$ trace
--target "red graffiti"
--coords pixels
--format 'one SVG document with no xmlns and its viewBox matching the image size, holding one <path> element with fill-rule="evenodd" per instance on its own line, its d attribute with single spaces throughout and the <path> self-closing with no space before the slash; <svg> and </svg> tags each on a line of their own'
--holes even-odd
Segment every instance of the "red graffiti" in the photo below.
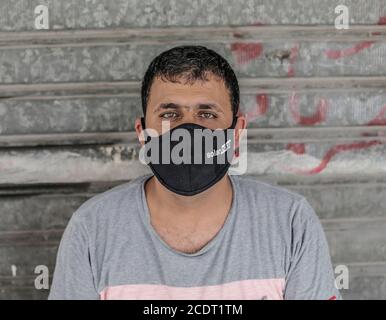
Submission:
<svg viewBox="0 0 386 320">
<path fill-rule="evenodd" d="M 324 99 L 320 99 L 320 100 L 317 106 L 317 110 L 313 115 L 309 116 L 304 116 L 300 115 L 299 108 L 299 103 L 298 98 L 296 94 L 293 94 L 290 99 L 290 105 L 289 103 L 291 115 L 298 124 L 309 126 L 325 121 L 328 107 L 327 101 Z"/>
<path fill-rule="evenodd" d="M 372 126 L 377 126 L 377 125 L 381 126 L 385 126 L 386 124 L 386 104 L 380 111 L 372 120 L 367 123 L 367 125 Z M 371 133 L 366 132 L 362 133 L 362 136 L 374 136 L 374 133 Z M 379 136 L 384 136 L 386 132 L 382 131 L 378 131 L 377 134 Z"/>
<path fill-rule="evenodd" d="M 345 151 L 367 148 L 377 145 L 383 144 L 383 142 L 378 140 L 372 140 L 372 141 L 347 144 L 339 144 L 329 149 L 318 166 L 312 169 L 308 170 L 298 170 L 300 169 L 290 170 L 291 171 L 296 171 L 297 173 L 310 174 L 315 174 L 319 173 L 325 169 L 331 160 L 337 153 Z M 375 125 L 386 125 L 386 104 L 372 120 L 367 123 L 368 126 Z M 305 147 L 303 143 L 295 144 L 297 143 L 291 143 L 286 146 L 286 149 L 292 151 L 297 154 L 305 154 Z M 291 98 L 291 106 L 298 106 L 298 102 L 293 102 L 296 98 L 295 93 Z M 327 110 L 321 111 L 325 108 L 318 107 L 318 110 L 315 115 L 321 115 Z M 372 133 L 362 133 L 362 136 L 372 136 Z M 377 135 L 382 135 L 384 134 L 381 130 Z"/>
<path fill-rule="evenodd" d="M 234 54 L 236 58 L 236 63 L 239 65 L 243 65 L 257 58 L 261 55 L 263 48 L 261 44 L 259 43 L 233 43 L 231 46 L 231 50 Z"/>
<path fill-rule="evenodd" d="M 376 116 L 376 117 L 369 122 L 368 121 L 368 125 L 386 125 L 386 104 L 381 110 Z"/>
<path fill-rule="evenodd" d="M 234 54 L 236 58 L 236 62 L 238 65 L 242 65 L 246 64 L 260 56 L 263 50 L 263 46 L 259 43 L 235 43 L 231 44 L 231 50 L 233 54 Z M 233 35 L 236 38 L 243 38 L 244 36 L 243 34 L 238 32 L 234 32 Z M 252 26 L 262 26 L 263 24 L 259 22 L 254 23 L 250 25 Z"/>
<path fill-rule="evenodd" d="M 236 63 L 239 65 L 244 65 L 257 58 L 262 54 L 263 48 L 262 44 L 257 42 L 251 43 L 243 43 L 239 42 L 241 43 L 235 43 L 231 44 L 231 48 L 230 48 L 236 59 Z M 244 36 L 245 35 L 239 32 L 234 32 L 233 35 L 236 38 L 243 38 Z M 263 24 L 259 22 L 254 23 L 250 25 L 252 26 L 262 26 Z"/>
<path fill-rule="evenodd" d="M 383 142 L 378 140 L 374 140 L 367 142 L 363 142 L 348 144 L 342 144 L 336 145 L 327 151 L 320 164 L 316 167 L 310 170 L 299 170 L 295 169 L 296 173 L 311 174 L 315 174 L 319 173 L 327 167 L 327 165 L 336 154 L 340 152 L 371 147 L 371 146 L 383 144 Z M 386 104 L 381 110 L 375 117 L 375 118 L 368 122 L 368 125 L 386 125 Z M 305 154 L 305 148 L 304 144 L 292 144 L 288 144 L 286 147 L 287 150 L 290 150 L 297 154 Z M 372 134 L 368 133 L 362 133 L 362 136 L 372 136 Z M 383 132 L 379 132 L 378 135 L 383 135 Z"/>
<path fill-rule="evenodd" d="M 296 154 L 300 154 L 298 155 L 305 154 L 305 144 L 303 143 L 289 143 L 288 145 L 287 143 L 286 150 L 288 150 L 292 151 Z"/>
<path fill-rule="evenodd" d="M 381 25 L 386 25 L 386 16 L 381 16 L 379 19 L 378 23 L 376 24 Z M 381 33 L 379 32 L 372 32 L 371 35 L 381 35 Z"/>
<path fill-rule="evenodd" d="M 360 142 L 348 144 L 340 144 L 336 145 L 328 150 L 328 151 L 323 158 L 320 164 L 314 168 L 312 169 L 306 170 L 296 169 L 293 171 L 295 171 L 300 174 L 315 174 L 319 173 L 324 170 L 327 166 L 327 165 L 335 155 L 341 152 L 354 150 L 372 147 L 372 146 L 382 144 L 382 142 L 375 140 L 371 141 L 365 142 Z"/>
<path fill-rule="evenodd" d="M 349 48 L 338 50 L 327 49 L 325 52 L 326 56 L 330 59 L 338 59 L 340 58 L 354 55 L 363 50 L 372 46 L 375 42 L 376 41 L 363 41 Z"/>
<path fill-rule="evenodd" d="M 369 48 L 377 41 L 362 41 L 351 47 L 345 49 L 337 50 L 329 49 L 325 50 L 325 52 L 326 56 L 330 59 L 338 59 L 340 58 L 354 55 L 365 49 Z M 379 18 L 378 25 L 385 25 L 386 23 L 386 16 L 384 16 Z M 371 35 L 380 35 L 380 33 L 378 32 L 373 32 L 375 33 L 371 33 Z"/>
<path fill-rule="evenodd" d="M 378 25 L 386 25 L 386 16 L 382 16 L 379 18 Z"/>
<path fill-rule="evenodd" d="M 298 56 L 299 49 L 299 45 L 297 44 L 296 46 L 291 49 L 291 51 L 289 63 L 290 63 L 287 75 L 289 76 L 287 77 L 293 77 L 295 76 L 295 72 L 294 65 Z"/>
<path fill-rule="evenodd" d="M 252 120 L 263 115 L 267 112 L 269 107 L 269 103 L 268 96 L 265 94 L 259 94 L 257 95 L 256 96 L 256 108 L 253 110 L 248 112 L 247 111 L 245 115 L 248 121 Z"/>
</svg>

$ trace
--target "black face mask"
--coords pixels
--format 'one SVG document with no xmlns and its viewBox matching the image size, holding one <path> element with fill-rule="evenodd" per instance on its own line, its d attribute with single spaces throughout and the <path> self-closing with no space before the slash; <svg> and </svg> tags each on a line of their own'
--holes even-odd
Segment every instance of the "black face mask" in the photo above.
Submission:
<svg viewBox="0 0 386 320">
<path fill-rule="evenodd" d="M 227 129 L 234 129 L 238 117 L 234 117 L 232 124 L 229 128 L 212 130 L 196 124 L 191 123 L 187 123 L 180 125 L 161 135 L 154 137 L 145 134 L 145 155 L 147 163 L 160 183 L 171 191 L 180 195 L 191 196 L 203 192 L 218 182 L 227 172 L 230 166 L 234 152 L 234 130 Z M 181 130 L 178 129 L 186 129 L 186 134 L 180 136 Z M 141 118 L 143 130 L 145 127 L 144 119 Z M 151 161 L 156 154 L 157 161 Z M 179 137 L 179 139 L 173 139 L 173 137 Z M 213 139 L 209 139 L 210 135 Z M 178 161 L 174 161 L 177 157 Z"/>
</svg>

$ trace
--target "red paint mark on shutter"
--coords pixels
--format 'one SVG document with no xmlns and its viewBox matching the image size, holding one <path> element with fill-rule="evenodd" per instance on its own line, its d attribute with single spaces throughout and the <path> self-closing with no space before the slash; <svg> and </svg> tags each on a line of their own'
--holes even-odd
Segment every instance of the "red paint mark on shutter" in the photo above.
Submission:
<svg viewBox="0 0 386 320">
<path fill-rule="evenodd" d="M 247 121 L 250 121 L 265 114 L 268 110 L 269 106 L 269 100 L 267 95 L 265 94 L 260 94 L 256 95 L 256 106 L 254 110 L 250 111 L 245 114 Z"/>
<path fill-rule="evenodd" d="M 311 126 L 321 122 L 325 121 L 328 107 L 327 101 L 324 99 L 320 99 L 319 103 L 318 103 L 316 112 L 313 115 L 309 116 L 303 116 L 300 114 L 299 107 L 299 102 L 297 94 L 293 94 L 290 99 L 290 103 L 289 103 L 291 115 L 298 124 L 307 126 Z"/>
<path fill-rule="evenodd" d="M 288 145 L 287 143 L 286 149 L 292 151 L 297 154 L 305 154 L 305 144 L 303 143 L 289 143 Z"/>
<path fill-rule="evenodd" d="M 263 50 L 263 46 L 259 43 L 234 43 L 232 44 L 231 45 L 231 50 L 234 55 L 236 59 L 236 63 L 239 65 L 243 65 L 248 63 L 252 61 L 260 56 Z"/>
<path fill-rule="evenodd" d="M 296 173 L 303 174 L 310 174 L 310 175 L 319 173 L 323 171 L 334 156 L 339 153 L 342 152 L 361 149 L 368 148 L 373 147 L 371 146 L 382 144 L 380 141 L 374 140 L 372 141 L 364 142 L 360 142 L 348 144 L 339 144 L 334 146 L 328 150 L 328 151 L 323 158 L 320 164 L 312 169 L 304 170 L 298 169 L 292 170 L 290 171 L 295 171 Z"/>
</svg>

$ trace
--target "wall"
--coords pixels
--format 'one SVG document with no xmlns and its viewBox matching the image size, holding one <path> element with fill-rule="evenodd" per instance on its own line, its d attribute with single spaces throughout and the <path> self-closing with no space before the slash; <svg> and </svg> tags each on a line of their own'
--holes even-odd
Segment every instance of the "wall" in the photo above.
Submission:
<svg viewBox="0 0 386 320">
<path fill-rule="evenodd" d="M 58 243 L 70 216 L 89 197 L 149 171 L 138 160 L 138 148 L 133 131 L 134 118 L 141 114 L 139 88 L 141 78 L 148 64 L 155 55 L 177 44 L 203 44 L 218 51 L 232 64 L 239 78 L 242 94 L 242 109 L 249 119 L 249 152 L 248 173 L 258 179 L 285 186 L 307 196 L 322 221 L 329 243 L 334 265 L 346 264 L 350 272 L 350 288 L 341 292 L 345 298 L 386 299 L 386 148 L 385 144 L 386 104 L 386 43 L 386 0 L 360 1 L 273 0 L 205 1 L 122 1 L 0 0 L 0 299 L 45 299 L 49 291 L 34 289 L 34 266 L 44 264 L 53 272 Z M 34 8 L 40 4 L 48 5 L 50 26 L 48 31 L 34 29 Z M 336 16 L 334 9 L 339 3 L 349 6 L 350 29 L 338 31 L 333 26 Z"/>
</svg>

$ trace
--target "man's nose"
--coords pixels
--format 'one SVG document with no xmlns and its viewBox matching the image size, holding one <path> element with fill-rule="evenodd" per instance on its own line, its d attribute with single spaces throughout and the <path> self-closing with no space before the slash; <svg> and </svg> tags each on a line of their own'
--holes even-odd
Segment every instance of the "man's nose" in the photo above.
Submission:
<svg viewBox="0 0 386 320">
<path fill-rule="evenodd" d="M 178 125 L 186 123 L 190 123 L 199 124 L 201 123 L 198 123 L 198 119 L 196 119 L 194 111 L 194 109 L 190 107 L 186 107 L 183 109 L 182 118 Z"/>
<path fill-rule="evenodd" d="M 183 123 L 196 123 L 197 125 L 196 121 L 197 123 L 197 119 L 195 119 L 195 118 L 192 114 L 188 114 L 184 116 L 182 120 Z"/>
</svg>

